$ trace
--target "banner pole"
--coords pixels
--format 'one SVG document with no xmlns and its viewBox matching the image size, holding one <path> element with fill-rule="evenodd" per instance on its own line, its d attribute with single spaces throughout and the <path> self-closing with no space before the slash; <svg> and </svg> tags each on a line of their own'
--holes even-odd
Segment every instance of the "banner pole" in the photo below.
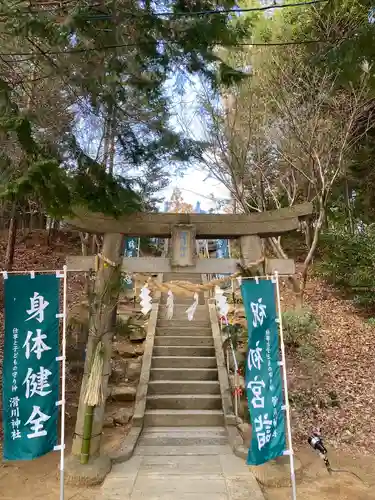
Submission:
<svg viewBox="0 0 375 500">
<path fill-rule="evenodd" d="M 280 343 L 282 362 L 282 367 L 284 387 L 284 393 L 286 416 L 288 443 L 289 450 L 288 452 L 290 459 L 290 468 L 292 491 L 292 499 L 296 500 L 296 483 L 294 463 L 294 455 L 292 443 L 292 439 L 291 424 L 289 400 L 287 379 L 286 364 L 285 347 L 283 331 L 283 327 L 281 309 L 281 303 L 279 281 L 279 275 L 277 271 L 274 273 L 275 277 L 277 297 L 278 316 Z"/>
<path fill-rule="evenodd" d="M 65 449 L 65 418 L 66 396 L 66 339 L 67 317 L 67 266 L 63 265 L 63 271 L 64 275 L 63 280 L 63 321 L 62 344 L 62 373 L 61 396 L 62 401 L 61 408 L 61 420 L 60 443 L 61 448 L 60 451 L 60 500 L 64 500 L 64 483 Z"/>
</svg>

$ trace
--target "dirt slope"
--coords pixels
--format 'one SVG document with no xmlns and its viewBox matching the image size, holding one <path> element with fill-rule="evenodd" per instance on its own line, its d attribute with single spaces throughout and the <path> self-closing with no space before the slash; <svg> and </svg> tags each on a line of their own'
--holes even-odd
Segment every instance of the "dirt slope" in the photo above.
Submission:
<svg viewBox="0 0 375 500">
<path fill-rule="evenodd" d="M 345 301 L 337 295 L 335 291 L 317 279 L 311 279 L 308 284 L 305 302 L 305 306 L 311 309 L 318 319 L 321 326 L 313 341 L 318 353 L 314 362 L 303 360 L 295 354 L 288 354 L 288 367 L 290 391 L 293 401 L 293 430 L 296 443 L 304 442 L 312 427 L 321 425 L 325 437 L 336 447 L 340 446 L 366 453 L 375 453 L 375 435 L 373 431 L 373 415 L 375 408 L 375 327 L 368 325 L 350 301 Z M 31 233 L 28 237 L 20 236 L 17 243 L 14 270 L 59 269 L 64 263 L 67 254 L 80 254 L 80 245 L 78 235 L 69 233 L 61 233 L 49 247 L 46 242 L 47 234 L 41 231 Z M 82 276 L 71 274 L 68 283 L 69 288 L 68 299 L 70 304 L 76 302 L 82 291 Z M 283 310 L 294 308 L 295 300 L 293 294 L 285 284 L 282 288 Z M 6 244 L 6 233 L 0 236 L 0 262 L 4 260 Z M 3 284 L 0 279 L 0 323 L 3 330 Z M 0 361 L 2 354 L 3 331 L 0 338 Z M 72 380 L 72 392 L 76 387 L 76 380 Z"/>
<path fill-rule="evenodd" d="M 298 442 L 304 441 L 313 426 L 323 427 L 323 434 L 333 446 L 368 454 L 375 454 L 374 414 L 375 406 L 375 327 L 367 323 L 349 300 L 343 300 L 336 291 L 317 279 L 310 279 L 306 293 L 305 306 L 311 309 L 320 323 L 320 327 L 314 339 L 317 355 L 315 361 L 302 361 L 298 356 L 289 354 L 289 378 L 292 397 L 297 395 L 293 410 L 293 424 L 295 437 Z M 282 293 L 284 310 L 293 308 L 295 300 L 291 291 L 284 284 Z"/>
</svg>

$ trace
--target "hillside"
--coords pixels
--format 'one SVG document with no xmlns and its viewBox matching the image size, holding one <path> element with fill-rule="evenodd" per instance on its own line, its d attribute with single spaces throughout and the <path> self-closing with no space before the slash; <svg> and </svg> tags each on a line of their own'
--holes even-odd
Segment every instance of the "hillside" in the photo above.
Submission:
<svg viewBox="0 0 375 500">
<path fill-rule="evenodd" d="M 322 427 L 324 436 L 329 439 L 332 445 L 354 449 L 362 453 L 375 453 L 375 438 L 373 434 L 373 413 L 375 380 L 374 350 L 375 346 L 374 327 L 366 322 L 350 300 L 343 300 L 335 290 L 316 279 L 309 279 L 304 306 L 310 309 L 320 324 L 312 340 L 316 352 L 313 360 L 304 360 L 294 354 L 289 354 L 289 382 L 293 403 L 294 431 L 298 441 L 305 440 L 308 432 L 315 426 Z M 294 303 L 293 295 L 285 285 L 282 292 L 284 310 L 291 308 Z"/>
<path fill-rule="evenodd" d="M 350 301 L 342 299 L 334 290 L 321 281 L 311 278 L 308 283 L 304 307 L 310 309 L 319 326 L 314 334 L 307 341 L 307 349 L 304 353 L 288 348 L 288 370 L 293 422 L 293 430 L 296 443 L 304 443 L 312 427 L 322 427 L 324 436 L 333 445 L 354 449 L 363 453 L 375 453 L 375 437 L 372 432 L 372 412 L 375 390 L 375 367 L 373 353 L 375 349 L 374 327 L 366 322 Z M 15 256 L 14 270 L 57 269 L 64 265 L 66 254 L 80 254 L 80 240 L 76 234 L 62 232 L 48 247 L 46 233 L 38 231 L 19 238 Z M 82 293 L 83 278 L 80 274 L 71 273 L 68 282 L 68 301 L 70 305 L 78 301 Z M 73 424 L 77 393 L 77 377 L 70 372 L 68 382 L 69 402 L 72 406 L 71 419 Z M 284 311 L 294 309 L 295 303 L 293 294 L 284 282 L 282 288 L 282 302 Z M 5 255 L 6 235 L 0 238 L 0 259 Z M 3 329 L 3 300 L 1 283 L 0 318 Z M 74 356 L 74 348 L 69 350 Z M 2 357 L 2 341 L 0 347 Z"/>
</svg>

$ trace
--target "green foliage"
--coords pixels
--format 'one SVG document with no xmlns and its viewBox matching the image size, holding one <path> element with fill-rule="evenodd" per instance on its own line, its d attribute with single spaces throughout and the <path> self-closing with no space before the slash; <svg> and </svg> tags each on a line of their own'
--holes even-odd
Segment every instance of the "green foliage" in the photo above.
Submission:
<svg viewBox="0 0 375 500">
<path fill-rule="evenodd" d="M 374 70 L 375 60 L 375 25 L 368 20 L 369 10 L 375 6 L 371 0 L 333 0 L 317 5 L 314 9 L 306 8 L 302 16 L 299 9 L 287 9 L 280 14 L 285 27 L 293 28 L 289 35 L 293 40 L 326 40 L 321 44 L 305 44 L 300 53 L 311 67 L 319 68 L 322 74 L 330 75 L 333 86 L 337 91 L 345 89 L 355 93 L 357 98 L 366 91 L 368 98 L 368 105 L 356 120 L 351 139 L 356 146 L 352 151 L 351 160 L 347 167 L 345 178 L 339 179 L 332 197 L 334 206 L 340 205 L 340 212 L 345 216 L 341 219 L 345 226 L 348 217 L 356 216 L 366 223 L 375 222 L 375 179 L 373 166 L 375 155 L 375 131 L 373 126 L 375 107 L 375 74 Z"/>
<path fill-rule="evenodd" d="M 123 338 L 129 338 L 131 332 L 132 318 L 131 316 L 125 319 L 121 318 L 123 317 L 117 316 L 114 335 Z"/>
<path fill-rule="evenodd" d="M 375 232 L 373 227 L 364 227 L 362 231 L 357 231 L 353 234 L 340 228 L 323 234 L 321 242 L 321 261 L 317 264 L 315 269 L 318 274 L 336 287 L 340 288 L 346 293 L 353 297 L 357 303 L 363 306 L 375 307 L 374 282 L 375 242 Z"/>
<path fill-rule="evenodd" d="M 247 330 L 241 326 L 240 325 L 236 325 L 228 324 L 223 327 L 223 333 L 229 338 L 231 338 L 233 345 L 234 349 L 236 350 L 239 344 L 240 343 L 247 339 Z"/>
<path fill-rule="evenodd" d="M 164 84 L 174 75 L 181 75 L 186 82 L 192 74 L 199 74 L 214 87 L 230 84 L 245 77 L 241 71 L 231 68 L 217 56 L 216 46 L 235 44 L 248 34 L 251 24 L 248 20 L 238 18 L 234 21 L 224 13 L 209 17 L 189 14 L 193 11 L 208 11 L 235 6 L 234 0 L 222 0 L 219 4 L 211 0 L 203 0 L 192 6 L 190 1 L 159 2 L 156 9 L 153 2 L 108 1 L 99 7 L 83 0 L 62 5 L 53 3 L 47 7 L 3 0 L 0 7 L 0 28 L 3 34 L 2 52 L 31 53 L 32 57 L 9 63 L 0 60 L 0 129 L 16 138 L 24 154 L 23 161 L 14 168 L 15 159 L 1 152 L 0 165 L 3 196 L 13 198 L 37 197 L 54 216 L 65 215 L 72 204 L 85 204 L 89 209 L 114 214 L 145 208 L 153 209 L 158 201 L 155 193 L 166 187 L 169 177 L 168 169 L 176 163 L 200 158 L 203 145 L 187 139 L 171 130 L 171 97 Z M 86 151 L 79 143 L 88 131 L 97 132 L 98 154 Z M 48 88 L 47 75 L 53 75 L 53 88 Z M 159 16 L 160 10 L 170 11 L 171 16 Z M 17 82 L 11 93 L 6 82 Z M 114 160 L 109 160 L 107 154 L 112 146 Z M 59 123 L 61 107 L 66 124 Z M 76 142 L 73 133 L 78 134 L 83 136 Z M 13 172 L 11 176 L 4 176 L 4 170 Z M 44 99 L 53 109 L 44 108 Z M 34 103 L 36 95 L 39 99 L 39 106 Z M 45 125 L 47 113 L 51 118 Z M 90 123 L 95 116 L 96 124 Z M 47 174 L 50 180 L 43 180 Z"/>
<path fill-rule="evenodd" d="M 295 310 L 283 312 L 282 317 L 285 343 L 287 347 L 298 352 L 303 359 L 315 357 L 315 348 L 313 342 L 313 336 L 317 330 L 319 325 L 317 319 L 311 311 L 307 309 Z"/>
<path fill-rule="evenodd" d="M 16 104 L 12 102 L 10 87 L 0 78 L 0 131 L 5 137 L 10 138 L 18 149 L 19 160 L 16 166 L 14 160 L 3 151 L 2 158 L 2 163 L 13 167 L 0 183 L 0 197 L 6 200 L 21 202 L 29 197 L 33 197 L 41 203 L 49 214 L 55 217 L 61 217 L 69 214 L 73 205 L 84 205 L 93 211 L 101 211 L 115 216 L 124 213 L 141 209 L 141 198 L 131 187 L 130 183 L 121 177 L 111 175 L 97 162 L 84 153 L 71 135 L 67 141 L 70 161 L 74 161 L 73 168 L 67 170 L 57 149 L 48 149 L 34 140 L 31 123 L 28 117 L 21 112 Z"/>
</svg>

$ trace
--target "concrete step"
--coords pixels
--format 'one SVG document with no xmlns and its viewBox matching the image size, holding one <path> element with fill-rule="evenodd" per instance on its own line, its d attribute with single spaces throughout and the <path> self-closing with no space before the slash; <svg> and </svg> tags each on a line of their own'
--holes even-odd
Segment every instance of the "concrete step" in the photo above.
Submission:
<svg viewBox="0 0 375 500">
<path fill-rule="evenodd" d="M 190 304 L 194 301 L 193 293 L 189 293 L 188 295 L 180 295 L 174 294 L 173 297 L 173 301 L 176 306 L 176 304 L 183 305 Z M 203 306 L 206 302 L 204 296 L 204 292 L 198 292 L 199 297 L 198 304 Z M 162 304 L 166 304 L 167 302 L 168 294 L 164 293 L 163 292 L 160 298 L 160 303 Z"/>
<path fill-rule="evenodd" d="M 185 446 L 183 449 L 179 446 L 137 446 L 134 453 L 135 456 L 181 456 L 182 452 L 184 456 L 207 456 L 232 455 L 233 452 L 229 445 L 222 444 L 222 445 Z M 199 493 L 198 495 L 193 497 L 188 493 L 186 497 L 184 494 L 183 498 L 192 498 L 197 499 L 208 498 L 206 494 Z M 209 496 L 212 498 L 218 499 L 229 498 L 226 496 L 216 496 L 214 497 Z M 151 497 L 154 498 L 163 498 L 168 499 L 172 498 L 175 500 L 176 496 L 162 497 Z M 251 498 L 246 495 L 246 499 Z M 236 496 L 235 498 L 241 498 Z"/>
<path fill-rule="evenodd" d="M 208 328 L 211 327 L 210 321 L 207 317 L 207 320 L 195 320 L 189 321 L 186 315 L 186 320 L 177 320 L 172 318 L 171 320 L 163 319 L 158 318 L 156 326 L 163 328 L 167 327 L 177 329 L 183 327 L 187 328 L 188 327 L 196 329 Z"/>
<path fill-rule="evenodd" d="M 190 298 L 190 300 L 185 302 L 181 302 L 177 303 L 177 305 L 181 305 L 184 306 L 185 310 L 192 305 L 193 302 Z M 166 301 L 161 300 L 160 303 L 161 307 L 162 306 L 166 304 Z M 205 302 L 203 301 L 199 301 L 200 304 L 202 304 Z M 175 305 L 176 307 L 176 302 L 175 301 Z M 185 315 L 186 317 L 188 316 L 186 315 Z"/>
<path fill-rule="evenodd" d="M 185 325 L 185 324 L 177 326 L 173 326 L 169 324 L 165 326 L 157 326 L 155 334 L 157 336 L 175 336 L 180 335 L 184 337 L 191 336 L 212 336 L 212 333 L 210 325 L 196 327 L 191 323 Z"/>
<path fill-rule="evenodd" d="M 173 395 L 184 394 L 220 394 L 220 386 L 218 381 L 196 380 L 185 380 L 181 381 L 171 380 L 150 380 L 148 387 L 148 395 L 175 394 Z"/>
<path fill-rule="evenodd" d="M 161 446 L 165 447 L 182 446 L 209 446 L 226 445 L 228 441 L 227 433 L 224 427 L 151 427 L 144 429 L 138 442 L 138 446 Z"/>
<path fill-rule="evenodd" d="M 215 357 L 215 350 L 213 346 L 182 346 L 176 345 L 174 346 L 155 346 L 153 352 L 154 356 L 168 356 L 175 357 L 173 356 L 196 357 Z"/>
<path fill-rule="evenodd" d="M 207 304 L 198 304 L 196 310 L 195 309 L 195 314 L 202 313 L 204 313 L 208 315 L 208 309 Z M 174 301 L 174 303 L 173 312 L 186 311 L 187 308 L 185 304 L 180 304 L 176 301 Z M 164 311 L 168 308 L 166 304 L 160 304 L 159 311 Z M 188 298 L 191 304 L 195 303 L 194 302 L 194 297 L 192 296 Z"/>
<path fill-rule="evenodd" d="M 216 357 L 176 356 L 153 356 L 152 361 L 152 368 L 217 368 Z"/>
<path fill-rule="evenodd" d="M 173 316 L 171 320 L 167 320 L 167 311 L 164 309 L 159 310 L 158 321 L 162 321 L 164 318 L 168 321 L 189 321 L 186 311 L 188 307 L 184 307 L 177 309 L 175 305 L 173 313 Z M 202 321 L 209 321 L 209 316 L 207 311 L 195 311 L 193 322 Z"/>
<path fill-rule="evenodd" d="M 185 336 L 179 335 L 177 336 L 156 336 L 154 340 L 154 346 L 159 346 L 157 347 L 164 346 L 214 346 L 213 337 L 211 336 Z"/>
<path fill-rule="evenodd" d="M 222 410 L 183 410 L 149 409 L 145 411 L 144 422 L 144 427 L 151 427 L 155 426 L 159 427 L 198 426 L 205 426 L 209 427 L 214 426 L 224 426 L 224 415 Z"/>
<path fill-rule="evenodd" d="M 185 380 L 194 381 L 218 381 L 218 372 L 217 367 L 213 368 L 182 368 L 180 367 L 170 368 L 151 368 L 150 375 L 150 380 L 171 381 L 169 380 L 180 381 L 187 381 Z"/>
<path fill-rule="evenodd" d="M 162 409 L 185 410 L 218 410 L 222 408 L 221 394 L 164 394 L 162 395 L 153 395 L 147 396 L 146 408 L 151 409 Z"/>
</svg>

